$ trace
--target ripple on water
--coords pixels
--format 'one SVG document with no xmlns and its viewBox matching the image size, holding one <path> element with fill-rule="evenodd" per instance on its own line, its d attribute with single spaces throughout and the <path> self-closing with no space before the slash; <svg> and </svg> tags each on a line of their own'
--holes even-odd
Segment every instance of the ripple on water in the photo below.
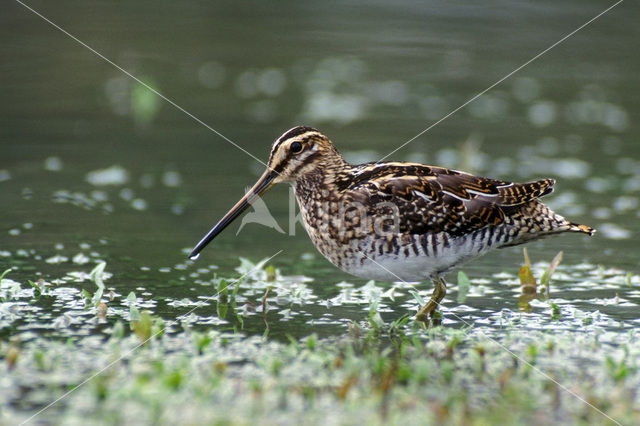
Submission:
<svg viewBox="0 0 640 426">
<path fill-rule="evenodd" d="M 336 332 L 328 326 L 345 325 L 349 318 L 360 318 L 366 322 L 372 308 L 385 320 L 415 313 L 419 304 L 412 293 L 417 293 L 424 301 L 431 296 L 432 286 L 418 283 L 340 282 L 320 287 L 310 278 L 302 275 L 288 276 L 262 262 L 253 263 L 245 259 L 238 269 L 238 276 L 246 275 L 239 283 L 236 277 L 221 281 L 220 277 L 207 280 L 185 278 L 184 297 L 156 297 L 158 290 L 151 284 L 137 287 L 135 295 L 128 289 L 116 290 L 120 280 L 115 280 L 116 288 L 102 295 L 102 301 L 107 304 L 106 322 L 119 318 L 129 322 L 131 307 L 159 312 L 169 321 L 178 319 L 185 324 L 233 328 L 240 326 L 238 316 L 249 317 L 262 316 L 263 300 L 272 326 L 282 320 L 282 328 L 294 326 L 301 334 L 310 322 L 316 325 L 308 331 L 322 333 L 322 326 L 327 325 L 327 331 Z M 471 278 L 470 288 L 464 303 L 457 303 L 457 286 L 451 285 L 442 307 L 443 324 L 457 327 L 471 324 L 486 329 L 487 333 L 499 333 L 506 327 L 525 327 L 529 329 L 555 331 L 587 326 L 630 328 L 634 323 L 615 316 L 619 309 L 632 309 L 640 304 L 640 276 L 616 268 L 603 268 L 584 263 L 576 265 L 560 265 L 551 280 L 551 300 L 535 299 L 530 302 L 531 312 L 519 312 L 518 300 L 522 290 L 518 279 L 514 274 L 506 272 L 493 273 L 490 277 Z M 89 327 L 91 331 L 100 327 L 100 322 L 87 323 L 96 313 L 80 290 L 88 291 L 90 298 L 96 289 L 89 267 L 84 271 L 76 264 L 67 261 L 56 265 L 66 270 L 57 277 L 49 277 L 39 284 L 44 296 L 50 298 L 49 309 L 35 303 L 30 309 L 32 317 L 19 319 L 36 329 L 45 316 L 48 323 L 57 320 L 56 324 L 69 323 L 69 327 Z M 24 303 L 38 298 L 35 287 L 4 277 L 0 287 L 0 297 L 12 303 Z M 159 268 L 141 267 L 149 276 L 163 282 L 169 279 L 178 279 L 179 268 L 163 267 Z M 4 303 L 2 309 L 4 323 L 18 321 L 17 306 Z M 179 264 L 197 275 L 209 275 L 216 266 L 198 267 L 192 264 Z M 549 264 L 540 261 L 532 266 L 533 275 L 540 277 Z M 190 284 L 202 283 L 212 290 L 205 293 Z M 67 257 L 63 247 L 58 247 L 56 256 Z M 30 257 L 31 261 L 46 264 L 50 257 L 40 260 Z M 212 308 L 226 315 L 222 318 L 211 313 Z M 229 284 L 223 296 L 219 287 L 225 283 Z M 111 279 L 111 273 L 105 272 L 103 279 Z M 73 331 L 66 331 L 65 336 L 73 335 Z M 71 322 L 65 315 L 73 317 Z"/>
</svg>

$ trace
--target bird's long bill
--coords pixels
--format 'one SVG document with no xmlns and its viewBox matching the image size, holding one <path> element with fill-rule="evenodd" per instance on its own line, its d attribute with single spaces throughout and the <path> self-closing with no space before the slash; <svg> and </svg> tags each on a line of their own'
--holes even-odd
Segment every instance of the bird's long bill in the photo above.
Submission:
<svg viewBox="0 0 640 426">
<path fill-rule="evenodd" d="M 189 259 L 196 260 L 200 252 L 220 233 L 235 219 L 250 206 L 255 199 L 260 196 L 270 188 L 274 184 L 273 181 L 278 174 L 274 171 L 267 169 L 254 185 L 223 217 L 197 244 L 189 255 Z"/>
</svg>

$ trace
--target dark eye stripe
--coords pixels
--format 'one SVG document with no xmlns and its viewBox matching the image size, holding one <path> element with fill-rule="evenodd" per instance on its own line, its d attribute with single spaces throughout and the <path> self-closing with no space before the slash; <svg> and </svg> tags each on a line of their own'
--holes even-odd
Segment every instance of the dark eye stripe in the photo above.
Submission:
<svg viewBox="0 0 640 426">
<path fill-rule="evenodd" d="M 315 157 L 319 156 L 321 154 L 318 152 L 314 152 L 312 153 L 311 153 L 301 161 L 301 162 L 291 173 L 291 175 L 295 176 L 299 171 L 301 168 L 310 163 L 315 159 Z"/>
<path fill-rule="evenodd" d="M 320 156 L 321 152 L 313 152 L 309 151 L 305 157 L 300 160 L 300 164 L 297 165 L 290 173 L 294 175 L 303 167 L 313 161 L 316 157 Z M 283 162 L 277 165 L 274 169 L 275 172 L 279 174 L 283 172 L 289 164 L 291 157 L 287 157 Z"/>
<path fill-rule="evenodd" d="M 282 173 L 282 172 L 288 163 L 288 158 L 281 163 L 276 165 L 273 170 L 278 174 Z"/>
</svg>

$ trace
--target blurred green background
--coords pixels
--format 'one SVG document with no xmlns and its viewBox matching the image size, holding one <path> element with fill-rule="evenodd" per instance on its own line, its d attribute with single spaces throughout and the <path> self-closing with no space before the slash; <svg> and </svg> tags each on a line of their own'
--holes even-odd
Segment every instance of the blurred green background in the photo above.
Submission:
<svg viewBox="0 0 640 426">
<path fill-rule="evenodd" d="M 54 3 L 34 0 L 27 4 L 265 162 L 271 142 L 291 126 L 302 124 L 317 127 L 352 161 L 377 160 L 614 3 L 600 1 L 480 2 L 275 2 L 63 1 Z M 259 175 L 263 166 L 18 3 L 6 1 L 0 19 L 0 60 L 2 100 L 0 107 L 0 250 L 34 250 L 45 256 L 81 247 L 97 247 L 109 257 L 155 268 L 183 262 L 185 254 Z M 515 180 L 556 177 L 556 193 L 547 199 L 551 206 L 576 221 L 599 228 L 593 239 L 574 236 L 537 242 L 531 250 L 565 251 L 566 262 L 595 262 L 638 271 L 638 208 L 640 185 L 638 42 L 638 9 L 623 3 L 394 154 L 392 158 L 460 168 L 487 176 Z M 237 224 L 225 232 L 203 254 L 200 262 L 230 269 L 240 256 L 267 257 L 282 247 L 286 251 L 274 263 L 294 269 L 301 253 L 316 253 L 300 224 L 293 237 L 259 225 L 248 223 L 236 237 Z M 289 191 L 283 186 L 266 195 L 266 203 L 283 230 L 288 231 Z M 521 260 L 520 249 L 509 249 L 469 265 L 470 273 L 478 274 Z M 314 273 L 334 281 L 348 277 L 315 254 Z M 106 185 L 89 172 L 110 168 L 116 180 Z"/>
</svg>

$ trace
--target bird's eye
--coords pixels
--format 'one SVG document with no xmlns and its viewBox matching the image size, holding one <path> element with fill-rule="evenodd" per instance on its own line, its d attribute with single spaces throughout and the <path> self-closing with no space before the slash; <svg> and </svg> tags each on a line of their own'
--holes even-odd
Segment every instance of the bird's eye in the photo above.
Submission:
<svg viewBox="0 0 640 426">
<path fill-rule="evenodd" d="M 302 144 L 299 142 L 293 142 L 290 146 L 290 151 L 293 153 L 297 153 L 301 152 L 302 148 Z"/>
</svg>

